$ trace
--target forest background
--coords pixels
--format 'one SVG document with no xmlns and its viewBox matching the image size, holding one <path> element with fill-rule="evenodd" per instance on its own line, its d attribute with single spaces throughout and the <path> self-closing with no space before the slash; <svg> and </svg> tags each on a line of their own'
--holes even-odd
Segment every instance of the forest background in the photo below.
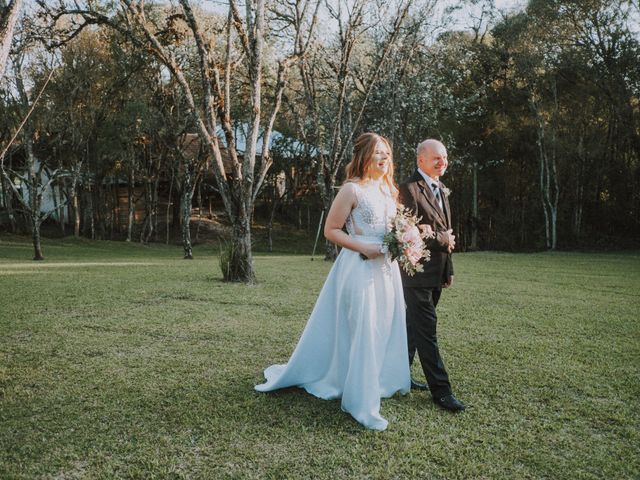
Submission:
<svg viewBox="0 0 640 480">
<path fill-rule="evenodd" d="M 415 169 L 415 146 L 426 137 L 440 138 L 449 149 L 450 167 L 444 179 L 450 190 L 458 250 L 525 250 L 638 248 L 640 236 L 640 36 L 638 2 L 625 0 L 533 0 L 525 2 L 404 0 L 388 2 L 369 0 L 278 0 L 247 2 L 121 2 L 0 1 L 2 12 L 3 77 L 0 86 L 0 145 L 1 161 L 0 228 L 6 232 L 32 235 L 36 259 L 43 257 L 39 234 L 148 242 L 182 242 L 186 258 L 192 256 L 193 230 L 202 238 L 231 240 L 225 276 L 232 280 L 251 281 L 255 276 L 252 260 L 253 229 L 268 231 L 268 248 L 272 249 L 274 228 L 284 237 L 312 239 L 343 178 L 355 136 L 373 130 L 391 139 L 398 182 Z M 332 259 L 336 249 L 327 243 L 322 254 Z"/>
</svg>

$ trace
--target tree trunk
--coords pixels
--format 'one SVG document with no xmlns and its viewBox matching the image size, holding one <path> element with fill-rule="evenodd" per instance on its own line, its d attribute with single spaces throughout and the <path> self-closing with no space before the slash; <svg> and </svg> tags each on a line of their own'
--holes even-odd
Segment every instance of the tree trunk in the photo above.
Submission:
<svg viewBox="0 0 640 480">
<path fill-rule="evenodd" d="M 544 176 L 543 171 L 544 169 L 543 160 L 540 160 L 540 166 L 541 172 L 540 177 L 541 185 L 540 189 L 541 195 L 541 200 L 545 223 L 545 240 L 546 248 L 551 248 L 550 227 L 550 218 L 549 212 L 547 207 L 546 196 L 548 196 L 548 187 L 544 183 Z"/>
<path fill-rule="evenodd" d="M 182 232 L 182 238 L 184 253 L 184 259 L 193 259 L 192 245 L 190 231 L 190 222 L 192 205 L 193 189 L 191 185 L 191 177 L 187 167 L 186 169 L 182 192 L 181 202 Z"/>
<path fill-rule="evenodd" d="M 12 187 L 8 183 L 9 181 L 4 178 L 4 175 L 0 175 L 0 182 L 3 182 L 2 187 L 4 204 L 10 221 L 11 229 L 11 233 L 16 233 L 17 229 L 13 206 L 12 204 L 13 200 L 12 195 Z"/>
<path fill-rule="evenodd" d="M 197 188 L 198 194 L 197 193 L 198 207 L 198 220 L 196 230 L 195 241 L 198 242 L 200 229 L 201 228 L 202 220 L 202 180 L 198 183 L 198 190 Z"/>
<path fill-rule="evenodd" d="M 96 233 L 95 214 L 93 210 L 93 185 L 90 183 L 84 191 L 84 195 L 86 207 L 83 211 L 84 215 L 84 220 L 83 233 L 87 236 L 92 240 L 96 240 Z"/>
<path fill-rule="evenodd" d="M 128 212 L 127 235 L 126 242 L 131 242 L 132 238 L 133 227 L 135 210 L 134 191 L 134 187 L 135 175 L 132 167 L 129 172 L 128 185 L 127 187 L 128 191 Z"/>
<path fill-rule="evenodd" d="M 82 161 L 74 166 L 73 172 L 70 192 L 72 208 L 73 212 L 74 224 L 74 235 L 77 239 L 80 235 L 80 228 L 81 218 L 79 205 L 78 184 L 80 174 L 80 170 Z"/>
<path fill-rule="evenodd" d="M 152 182 L 148 179 L 144 182 L 145 208 L 145 218 L 141 229 L 140 240 L 141 243 L 148 243 L 154 232 L 154 212 L 155 208 L 153 194 Z"/>
<path fill-rule="evenodd" d="M 280 197 L 276 195 L 272 203 L 269 217 L 268 228 L 268 251 L 273 253 L 273 226 L 275 214 L 279 201 Z"/>
<path fill-rule="evenodd" d="M 72 190 L 72 206 L 74 217 L 74 237 L 79 238 L 80 234 L 80 226 L 81 222 L 78 194 L 77 188 L 74 187 Z"/>
<path fill-rule="evenodd" d="M 104 182 L 101 181 L 97 192 L 98 208 L 98 217 L 99 239 L 103 240 L 107 239 L 107 233 L 109 230 L 109 224 L 111 216 L 110 213 L 111 210 L 110 205 L 110 187 L 104 188 Z"/>
<path fill-rule="evenodd" d="M 39 261 L 40 260 L 44 260 L 41 247 L 41 237 L 40 233 L 41 219 L 40 207 L 41 203 L 41 194 L 39 191 L 39 181 L 36 185 L 36 180 L 32 179 L 30 195 L 31 195 L 31 209 L 30 213 L 31 221 L 33 246 L 34 248 L 34 256 L 33 260 Z"/>
<path fill-rule="evenodd" d="M 554 205 L 551 209 L 550 214 L 551 212 L 551 249 L 556 251 L 557 245 L 557 205 Z"/>
<path fill-rule="evenodd" d="M 147 229 L 149 228 L 150 215 L 149 212 L 149 200 L 148 187 L 148 183 L 146 180 L 143 186 L 144 205 L 145 213 L 144 218 L 141 225 L 139 241 L 141 243 L 146 243 L 145 241 Z"/>
<path fill-rule="evenodd" d="M 338 253 L 337 246 L 328 240 L 325 239 L 325 255 L 324 260 L 333 262 L 337 257 Z M 324 216 L 325 220 L 333 201 L 333 190 L 330 186 L 327 190 L 328 194 L 324 196 L 323 200 L 325 216 Z"/>
<path fill-rule="evenodd" d="M 94 205 L 94 201 L 93 197 L 94 193 L 93 189 L 94 185 L 90 185 L 87 192 L 88 206 L 88 213 L 90 232 L 90 237 L 93 241 L 96 239 L 95 216 Z"/>
<path fill-rule="evenodd" d="M 23 4 L 23 0 L 10 0 L 8 5 L 5 7 L 3 2 L 2 9 L 0 12 L 0 80 L 3 78 L 12 42 L 14 30 Z"/>
<path fill-rule="evenodd" d="M 545 220 L 545 237 L 546 247 L 550 249 L 555 249 L 556 243 L 556 228 L 557 212 L 558 192 L 557 177 L 554 158 L 550 158 L 548 149 L 550 144 L 554 139 L 548 140 L 546 133 L 545 121 L 540 108 L 533 95 L 530 98 L 530 104 L 536 117 L 537 125 L 537 140 L 539 167 L 539 174 L 541 201 Z M 552 150 L 555 145 L 551 145 Z"/>
<path fill-rule="evenodd" d="M 43 190 L 42 187 L 42 165 L 37 165 L 33 152 L 33 145 L 31 137 L 31 132 L 27 130 L 24 135 L 27 157 L 29 168 L 29 178 L 27 183 L 29 198 L 28 212 L 30 219 L 34 252 L 34 261 L 44 260 L 41 247 L 40 231 L 41 221 L 41 206 Z"/>
<path fill-rule="evenodd" d="M 250 283 L 255 283 L 255 275 L 253 265 L 251 243 L 251 237 L 250 220 L 249 216 L 239 217 L 233 227 L 232 234 L 232 242 L 233 246 L 230 266 L 229 277 L 224 280 L 239 282 Z"/>
<path fill-rule="evenodd" d="M 166 227 L 166 240 L 165 242 L 167 246 L 169 243 L 170 232 L 169 213 L 173 204 L 173 199 L 172 194 L 173 196 L 174 173 L 175 171 L 172 166 L 171 173 L 170 185 L 169 189 L 167 205 L 165 217 Z"/>
<path fill-rule="evenodd" d="M 473 166 L 473 187 L 472 210 L 472 223 L 471 246 L 471 250 L 478 250 L 478 226 L 479 222 L 478 211 L 478 165 L 477 161 L 474 161 Z"/>
<path fill-rule="evenodd" d="M 32 236 L 34 251 L 34 256 L 33 261 L 39 261 L 44 260 L 41 247 L 41 243 L 40 228 L 41 223 L 39 219 L 34 215 L 32 215 Z"/>
<path fill-rule="evenodd" d="M 56 192 L 56 187 L 52 185 L 51 187 L 53 206 L 54 204 L 54 209 L 56 213 L 56 217 L 55 219 L 60 227 L 62 236 L 65 237 L 65 222 L 63 209 L 59 205 L 58 199 L 58 195 Z M 57 186 L 57 191 L 60 192 L 61 188 Z"/>
<path fill-rule="evenodd" d="M 578 241 L 581 235 L 582 216 L 584 201 L 584 193 L 585 173 L 586 157 L 584 147 L 584 135 L 582 132 L 579 137 L 577 151 L 577 156 L 578 166 L 576 174 L 574 177 L 575 185 L 575 204 L 573 210 L 571 227 L 574 241 Z"/>
<path fill-rule="evenodd" d="M 579 239 L 581 235 L 582 225 L 584 194 L 584 187 L 582 183 L 579 183 L 576 187 L 576 204 L 573 213 L 573 218 L 572 227 L 573 233 L 575 240 Z"/>
<path fill-rule="evenodd" d="M 113 240 L 119 231 L 119 212 L 120 208 L 119 201 L 119 179 L 116 177 L 112 186 L 112 192 L 111 190 L 112 198 L 112 220 L 111 226 L 110 239 Z"/>
<path fill-rule="evenodd" d="M 153 208 L 152 212 L 153 220 L 153 233 L 154 241 L 157 242 L 158 240 L 158 230 L 159 226 L 158 223 L 159 197 L 159 190 L 160 174 L 158 173 L 153 183 L 153 190 L 152 194 Z"/>
</svg>

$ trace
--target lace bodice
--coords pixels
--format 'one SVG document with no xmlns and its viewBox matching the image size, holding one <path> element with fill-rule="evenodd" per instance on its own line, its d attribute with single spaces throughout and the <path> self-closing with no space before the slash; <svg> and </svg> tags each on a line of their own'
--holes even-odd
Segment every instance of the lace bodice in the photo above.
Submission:
<svg viewBox="0 0 640 480">
<path fill-rule="evenodd" d="M 382 240 L 383 236 L 388 232 L 390 222 L 394 216 L 396 211 L 396 204 L 386 185 L 382 185 L 378 182 L 370 182 L 363 184 L 354 183 L 353 184 L 357 200 L 357 205 L 351 212 L 346 222 L 346 227 L 348 232 L 351 236 L 368 237 L 374 240 Z"/>
</svg>

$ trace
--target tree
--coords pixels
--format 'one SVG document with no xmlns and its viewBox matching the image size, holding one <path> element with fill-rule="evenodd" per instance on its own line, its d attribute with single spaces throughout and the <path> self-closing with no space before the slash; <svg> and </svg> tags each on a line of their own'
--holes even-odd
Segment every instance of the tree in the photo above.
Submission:
<svg viewBox="0 0 640 480">
<path fill-rule="evenodd" d="M 640 15 L 639 3 L 626 0 L 589 0 L 584 2 L 568 1 L 554 12 L 571 28 L 573 43 L 572 56 L 566 60 L 573 86 L 578 82 L 583 85 L 582 91 L 588 91 L 591 96 L 601 98 L 600 107 L 581 122 L 576 159 L 580 167 L 577 173 L 581 173 L 574 183 L 572 232 L 577 239 L 581 236 L 584 210 L 589 197 L 585 194 L 585 183 L 589 182 L 588 172 L 594 172 L 601 182 L 594 187 L 599 193 L 590 197 L 597 203 L 601 214 L 611 221 L 611 231 L 630 233 L 631 226 L 640 224 L 640 194 L 638 185 L 640 168 L 640 109 L 637 102 L 640 97 L 640 45 L 637 28 L 633 29 L 631 25 L 636 24 Z M 602 137 L 589 141 L 594 129 L 600 130 Z M 601 150 L 605 161 L 598 161 L 593 151 Z M 598 125 L 604 118 L 606 125 Z"/>
<path fill-rule="evenodd" d="M 17 129 L 15 134 L 4 151 L 0 153 L 0 172 L 6 181 L 5 184 L 10 186 L 22 206 L 22 210 L 29 219 L 34 250 L 34 260 L 45 260 L 42 251 L 40 230 L 42 223 L 54 213 L 64 206 L 64 204 L 43 211 L 42 199 L 44 194 L 62 175 L 62 171 L 58 168 L 51 169 L 47 167 L 45 162 L 35 157 L 34 150 L 34 134 L 36 129 L 31 115 L 44 89 L 50 80 L 54 69 L 50 69 L 48 76 L 44 78 L 38 95 L 34 99 L 28 92 L 24 79 L 24 69 L 25 55 L 30 46 L 30 39 L 27 34 L 12 60 L 15 79 L 15 86 L 19 97 L 17 102 L 21 105 L 23 121 Z M 6 151 L 13 143 L 19 132 L 21 134 L 24 159 L 20 170 L 5 168 L 4 159 Z M 20 180 L 19 185 L 25 187 L 26 191 L 22 191 L 14 182 L 13 177 Z"/>
<path fill-rule="evenodd" d="M 298 94 L 303 100 L 295 103 L 304 106 L 304 110 L 298 113 L 299 117 L 309 119 L 300 126 L 299 133 L 306 143 L 317 147 L 316 174 L 319 191 L 325 213 L 329 210 L 334 198 L 338 177 L 352 147 L 353 140 L 362 127 L 363 116 L 375 88 L 379 82 L 383 66 L 402 35 L 404 23 L 413 4 L 413 0 L 404 0 L 392 6 L 383 6 L 378 10 L 370 10 L 371 4 L 364 0 L 346 1 L 326 2 L 329 16 L 335 29 L 335 37 L 328 40 L 325 44 L 315 43 L 312 51 L 298 63 L 301 88 Z M 325 260 L 334 260 L 337 252 L 334 244 L 326 241 Z M 378 26 L 380 37 L 374 36 L 373 32 Z M 295 27 L 300 30 L 305 24 L 298 22 Z"/>
<path fill-rule="evenodd" d="M 168 71 L 182 88 L 201 140 L 210 153 L 217 187 L 232 226 L 234 250 L 231 262 L 230 280 L 252 282 L 255 278 L 251 249 L 251 218 L 255 201 L 271 163 L 269 152 L 271 129 L 280 108 L 288 67 L 302 52 L 298 51 L 281 59 L 272 110 L 263 132 L 263 147 L 260 159 L 256 162 L 256 146 L 262 123 L 264 42 L 267 31 L 265 20 L 266 5 L 264 0 L 247 1 L 243 18 L 235 0 L 230 0 L 227 21 L 217 29 L 203 29 L 202 22 L 188 0 L 180 0 L 180 9 L 164 17 L 164 25 L 160 13 L 140 1 L 121 0 L 119 12 L 110 12 L 96 8 L 92 2 L 86 2 L 82 8 L 67 7 L 62 0 L 55 9 L 48 7 L 45 2 L 39 2 L 54 23 L 64 16 L 80 16 L 82 21 L 67 31 L 71 37 L 90 24 L 100 23 L 108 25 L 124 34 L 137 46 L 148 50 Z M 238 72 L 240 65 L 245 68 L 249 86 L 249 128 L 246 148 L 241 158 L 236 148 L 232 125 L 232 72 Z M 190 33 L 198 58 L 197 82 L 190 82 L 173 47 L 182 33 L 179 29 L 185 25 Z M 226 173 L 222 159 L 222 148 L 217 133 L 218 121 L 224 131 L 226 152 L 231 160 L 231 172 Z M 201 98 L 199 109 L 194 87 L 199 83 Z M 303 12 L 308 11 L 306 2 L 296 2 L 296 8 L 300 5 Z M 225 53 L 219 56 L 218 48 Z"/>
<path fill-rule="evenodd" d="M 0 81 L 3 77 L 8 59 L 13 37 L 14 30 L 21 10 L 23 1 L 21 0 L 9 0 L 8 6 L 4 0 L 0 1 Z"/>
</svg>

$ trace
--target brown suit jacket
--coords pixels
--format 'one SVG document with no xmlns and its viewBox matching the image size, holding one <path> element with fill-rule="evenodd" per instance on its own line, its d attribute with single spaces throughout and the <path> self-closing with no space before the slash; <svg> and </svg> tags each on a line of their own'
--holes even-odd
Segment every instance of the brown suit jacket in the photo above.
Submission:
<svg viewBox="0 0 640 480">
<path fill-rule="evenodd" d="M 443 209 L 441 209 L 431 188 L 425 181 L 417 169 L 412 176 L 399 186 L 399 202 L 421 218 L 420 224 L 429 224 L 435 233 L 435 237 L 426 241 L 427 246 L 431 253 L 430 260 L 424 263 L 424 271 L 416 273 L 413 277 L 408 275 L 401 269 L 403 286 L 441 288 L 454 273 L 451 257 L 444 239 L 444 233 L 451 228 L 451 210 L 447 196 L 443 194 Z M 440 193 L 445 185 L 439 181 Z"/>
</svg>

